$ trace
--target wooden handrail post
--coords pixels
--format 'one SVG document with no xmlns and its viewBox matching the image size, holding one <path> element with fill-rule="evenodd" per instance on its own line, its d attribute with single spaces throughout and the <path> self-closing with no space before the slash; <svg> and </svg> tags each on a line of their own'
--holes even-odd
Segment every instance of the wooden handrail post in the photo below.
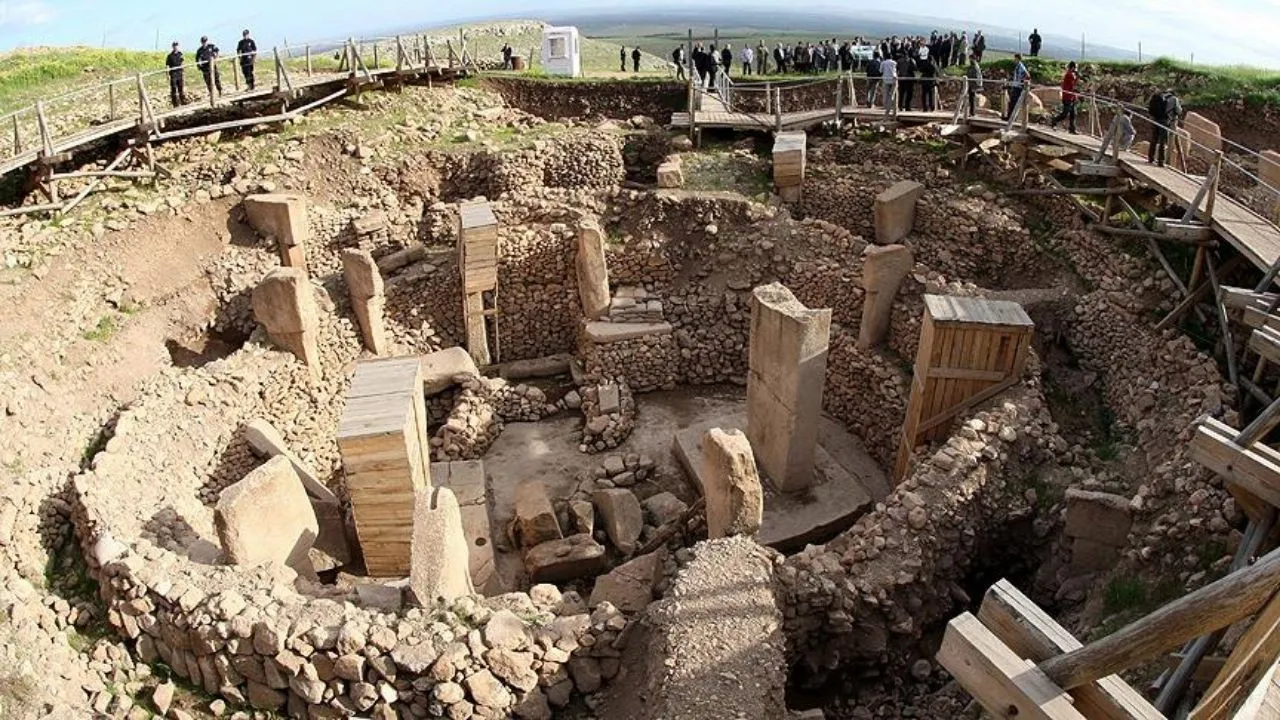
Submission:
<svg viewBox="0 0 1280 720">
<path fill-rule="evenodd" d="M 313 69 L 311 51 L 310 45 L 308 43 L 305 47 L 305 52 L 306 72 L 308 77 L 312 77 L 313 73 Z"/>
<path fill-rule="evenodd" d="M 113 82 L 108 83 L 109 115 L 109 120 L 115 120 L 116 116 L 116 103 L 114 87 L 115 87 L 115 83 Z"/>
<path fill-rule="evenodd" d="M 379 69 L 379 43 L 375 40 L 373 47 L 373 66 L 374 70 Z"/>
<path fill-rule="evenodd" d="M 837 132 L 839 131 L 842 118 L 843 94 L 843 83 L 842 78 L 838 77 L 836 84 L 835 111 L 835 120 Z"/>
<path fill-rule="evenodd" d="M 1215 160 L 1212 169 L 1212 178 L 1206 202 L 1205 211 L 1206 220 L 1212 221 L 1213 217 L 1216 198 L 1218 193 L 1223 157 L 1223 151 L 1217 151 L 1215 155 Z"/>
<path fill-rule="evenodd" d="M 43 100 L 37 100 L 36 105 L 37 121 L 41 142 L 42 152 L 46 157 L 54 155 L 53 151 L 52 138 L 49 129 L 47 119 L 45 113 Z"/>
<path fill-rule="evenodd" d="M 233 83 L 234 91 L 238 93 L 240 90 L 240 68 L 239 66 L 242 61 L 238 53 L 232 65 L 231 70 L 233 78 Z"/>
<path fill-rule="evenodd" d="M 776 132 L 782 132 L 782 103 L 781 88 L 777 88 L 775 102 L 775 116 Z"/>
<path fill-rule="evenodd" d="M 19 154 L 23 151 L 22 146 L 22 140 L 20 132 L 20 125 L 17 113 L 12 116 L 13 126 L 14 150 L 15 155 Z"/>
</svg>

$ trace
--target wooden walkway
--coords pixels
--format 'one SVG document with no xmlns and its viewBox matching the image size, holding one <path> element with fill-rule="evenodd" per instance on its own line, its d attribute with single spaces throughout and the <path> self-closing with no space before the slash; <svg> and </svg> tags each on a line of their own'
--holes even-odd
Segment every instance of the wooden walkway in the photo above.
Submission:
<svg viewBox="0 0 1280 720">
<path fill-rule="evenodd" d="M 233 127 L 289 119 L 354 91 L 367 87 L 377 87 L 392 79 L 407 81 L 427 75 L 444 79 L 467 73 L 463 67 L 421 63 L 399 67 L 387 67 L 355 72 L 317 72 L 310 76 L 291 80 L 288 87 L 269 86 L 221 95 L 213 106 L 207 103 L 193 103 L 163 111 L 152 110 L 155 126 L 147 133 L 149 141 L 160 141 Z M 138 134 L 143 128 L 142 118 L 137 114 L 89 127 L 69 135 L 51 138 L 52 151 L 55 156 L 74 152 L 88 145 L 118 135 Z M 291 100 L 317 96 L 315 101 L 300 100 L 303 104 L 275 115 L 236 121 L 200 123 L 203 117 L 224 115 L 229 108 L 253 101 L 279 99 L 286 104 Z M 31 143 L 32 147 L 21 152 L 0 159 L 0 176 L 35 164 L 42 156 L 43 150 L 38 143 Z M 165 132 L 165 124 L 191 119 L 195 126 L 176 132 Z M 197 71 L 195 78 L 198 87 L 204 87 Z"/>
<path fill-rule="evenodd" d="M 1206 218 L 1202 207 L 1196 215 L 1261 270 L 1266 271 L 1280 258 L 1280 227 L 1220 191 L 1216 197 L 1212 218 Z M 824 109 L 777 114 L 715 111 L 695 113 L 696 128 L 726 128 L 740 130 L 802 130 L 835 119 L 835 106 Z M 1204 182 L 1203 177 L 1186 174 L 1169 166 L 1163 167 L 1148 164 L 1146 158 L 1130 152 L 1120 154 L 1120 168 L 1130 177 L 1157 191 L 1171 202 L 1186 207 L 1191 205 Z M 899 111 L 896 115 L 886 115 L 882 108 L 844 108 L 840 117 L 872 125 L 879 122 L 909 124 L 948 123 L 954 118 L 952 112 Z M 1035 141 L 1055 145 L 1082 154 L 1097 153 L 1102 141 L 1088 134 L 1075 134 L 1035 124 L 1027 126 L 1027 134 Z M 1002 131 L 1006 124 L 998 117 L 977 115 L 963 122 L 990 131 Z M 675 128 L 689 128 L 689 113 L 674 113 L 671 124 Z M 1011 135 L 1015 140 L 1021 136 L 1020 127 Z"/>
</svg>

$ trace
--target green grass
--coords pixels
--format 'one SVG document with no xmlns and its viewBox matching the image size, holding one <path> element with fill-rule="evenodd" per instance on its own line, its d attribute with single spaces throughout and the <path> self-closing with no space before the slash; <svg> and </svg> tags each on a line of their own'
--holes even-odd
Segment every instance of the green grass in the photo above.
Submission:
<svg viewBox="0 0 1280 720">
<path fill-rule="evenodd" d="M 77 87 L 98 84 L 124 77 L 133 73 L 155 70 L 163 67 L 165 53 L 77 47 L 14 51 L 0 56 L 0 113 L 32 103 L 35 99 Z"/>
<path fill-rule="evenodd" d="M 103 315 L 99 320 L 95 327 L 82 333 L 85 340 L 105 343 L 109 341 L 116 333 L 119 329 L 119 321 L 115 315 Z"/>
</svg>

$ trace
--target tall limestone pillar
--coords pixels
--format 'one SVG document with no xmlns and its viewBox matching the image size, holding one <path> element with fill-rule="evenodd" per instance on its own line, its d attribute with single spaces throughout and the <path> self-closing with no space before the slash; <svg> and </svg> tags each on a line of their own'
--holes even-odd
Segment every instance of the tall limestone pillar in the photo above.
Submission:
<svg viewBox="0 0 1280 720">
<path fill-rule="evenodd" d="M 252 302 L 255 319 L 265 327 L 271 342 L 295 355 L 310 369 L 313 377 L 319 377 L 320 361 L 317 339 L 318 335 L 318 315 L 312 291 L 305 271 L 300 268 L 285 267 L 272 270 L 253 291 Z"/>
<path fill-rule="evenodd" d="M 590 320 L 598 319 L 608 311 L 611 299 L 605 250 L 604 234 L 596 222 L 588 220 L 581 223 L 578 227 L 578 241 L 576 267 L 579 294 L 585 317 Z"/>
<path fill-rule="evenodd" d="M 778 490 L 788 492 L 804 489 L 813 483 L 815 453 L 821 410 L 832 314 L 830 309 L 812 310 L 800 303 L 787 287 L 775 283 L 754 289 L 752 302 L 747 399 L 747 435 L 762 470 Z"/>
<path fill-rule="evenodd" d="M 249 195 L 244 201 L 247 218 L 251 226 L 260 233 L 275 239 L 281 265 L 305 269 L 305 247 L 309 237 L 306 199 L 302 195 L 278 194 Z"/>
<path fill-rule="evenodd" d="M 342 254 L 345 277 L 353 310 L 357 317 L 365 347 L 377 355 L 386 354 L 388 347 L 384 319 L 385 298 L 383 280 L 376 264 L 368 250 L 346 249 Z"/>
<path fill-rule="evenodd" d="M 881 344 L 885 339 L 889 331 L 893 303 L 902 282 L 913 267 L 913 255 L 906 246 L 896 244 L 883 246 L 870 245 L 864 250 L 863 259 L 862 285 L 865 291 L 860 329 L 857 346 L 865 349 Z"/>
</svg>

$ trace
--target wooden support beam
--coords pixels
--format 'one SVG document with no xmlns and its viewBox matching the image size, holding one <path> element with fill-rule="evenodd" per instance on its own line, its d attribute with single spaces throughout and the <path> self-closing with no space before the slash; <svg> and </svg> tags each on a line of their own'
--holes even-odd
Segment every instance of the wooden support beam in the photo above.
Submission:
<svg viewBox="0 0 1280 720">
<path fill-rule="evenodd" d="M 1280 551 L 1274 551 L 1250 567 L 1244 568 L 1199 589 L 1100 640 L 1068 653 L 1048 659 L 1037 667 L 1059 686 L 1069 690 L 1102 677 L 1122 671 L 1180 646 L 1187 641 L 1228 626 L 1259 611 L 1280 586 Z"/>
<path fill-rule="evenodd" d="M 1198 222 L 1188 222 L 1166 218 L 1155 218 L 1155 230 L 1178 239 L 1200 242 L 1208 241 L 1214 237 L 1214 232 L 1209 226 Z"/>
<path fill-rule="evenodd" d="M 1273 329 L 1280 330 L 1280 316 L 1269 314 L 1252 306 L 1244 308 L 1243 317 L 1243 321 L 1245 325 L 1254 328 L 1268 327 Z"/>
<path fill-rule="evenodd" d="M 1101 219 L 1100 215 L 1095 211 L 1087 206 L 1077 197 L 1073 195 L 1066 195 L 1083 215 L 1089 218 L 1095 223 L 1099 223 Z M 1043 175 L 1045 180 L 1058 189 L 1067 189 L 1062 184 L 1051 175 Z M 982 157 L 987 157 L 984 153 Z"/>
<path fill-rule="evenodd" d="M 1020 657 L 1036 662 L 1083 647 L 1078 640 L 1007 580 L 1002 579 L 987 590 L 978 614 L 979 620 Z M 1164 715 L 1160 713 L 1135 690 L 1117 676 L 1111 675 L 1081 686 L 1071 693 L 1079 710 L 1091 720 L 1165 720 Z"/>
<path fill-rule="evenodd" d="M 1064 187 L 1062 188 L 1050 188 L 1015 190 L 1008 191 L 1008 195 L 1037 196 L 1044 196 L 1067 195 L 1104 196 L 1123 195 L 1131 190 L 1127 188 L 1082 188 Z"/>
<path fill-rule="evenodd" d="M 52 139 L 44 107 L 43 100 L 36 100 L 36 112 L 38 128 L 41 144 L 41 152 L 47 157 L 54 154 Z"/>
<path fill-rule="evenodd" d="M 1074 173 L 1081 176 L 1100 177 L 1122 177 L 1124 173 L 1123 169 L 1117 165 L 1106 163 L 1083 160 L 1077 160 L 1074 166 Z"/>
<path fill-rule="evenodd" d="M 1280 452 L 1262 444 L 1255 444 L 1247 448 L 1237 443 L 1240 432 L 1213 418 L 1205 418 L 1200 423 L 1192 437 L 1189 447 L 1190 457 L 1205 468 L 1222 477 L 1230 489 L 1235 486 L 1271 505 L 1280 507 Z"/>
<path fill-rule="evenodd" d="M 1260 681 L 1270 679 L 1269 672 L 1280 651 L 1280 594 L 1273 597 L 1238 642 L 1228 658 L 1227 662 L 1199 703 L 1189 716 L 1190 720 L 1225 720 L 1246 698 Z"/>
<path fill-rule="evenodd" d="M 1191 678 L 1194 682 L 1205 685 L 1210 684 L 1225 664 L 1227 657 L 1219 655 L 1203 657 L 1198 664 Z M 1175 670 L 1188 655 L 1182 652 L 1175 652 L 1166 656 L 1165 663 L 1168 670 Z"/>
<path fill-rule="evenodd" d="M 1247 345 L 1248 349 L 1258 354 L 1263 361 L 1280 364 L 1280 331 L 1267 327 L 1262 327 L 1254 330 L 1250 335 Z"/>
<path fill-rule="evenodd" d="M 1160 232 L 1148 230 L 1140 230 L 1132 228 L 1119 228 L 1100 225 L 1092 229 L 1110 235 L 1122 237 L 1146 238 L 1178 243 L 1177 244 L 1198 246 L 1203 244 L 1209 247 L 1216 247 L 1216 241 L 1211 240 L 1204 243 L 1186 240 Z"/>
<path fill-rule="evenodd" d="M 100 185 L 103 177 L 112 176 L 119 171 L 116 170 L 124 161 L 133 156 L 134 152 L 131 147 L 121 152 L 102 172 L 92 174 L 96 179 L 81 190 L 79 194 L 64 206 L 59 212 L 64 215 L 72 210 Z M 155 177 L 156 173 L 152 171 L 145 171 L 149 177 Z"/>
<path fill-rule="evenodd" d="M 1170 327 L 1184 313 L 1191 308 L 1212 289 L 1210 283 L 1204 281 L 1197 285 L 1193 272 L 1193 280 L 1189 286 L 1196 288 L 1164 318 L 1157 324 L 1155 329 L 1159 331 Z M 1223 274 L 1230 272 L 1243 262 L 1243 256 L 1238 255 L 1225 262 L 1221 269 Z"/>
<path fill-rule="evenodd" d="M 1206 266 L 1208 274 L 1214 293 L 1214 301 L 1213 306 L 1218 317 L 1228 369 L 1228 376 L 1231 383 L 1239 388 L 1239 375 L 1236 360 L 1236 351 L 1230 325 L 1221 298 L 1221 291 L 1217 273 L 1212 255 L 1206 255 Z"/>
<path fill-rule="evenodd" d="M 1085 716 L 1074 707 L 1069 696 L 1061 688 L 1057 687 L 1038 669 L 1029 665 L 970 613 L 964 613 L 948 623 L 937 659 L 966 690 L 994 717 L 1024 720 L 1086 720 Z"/>
<path fill-rule="evenodd" d="M 43 204 L 13 208 L 4 210 L 0 210 L 0 217 L 9 217 L 41 212 L 54 212 L 62 209 L 63 203 L 48 203 Z"/>
</svg>

